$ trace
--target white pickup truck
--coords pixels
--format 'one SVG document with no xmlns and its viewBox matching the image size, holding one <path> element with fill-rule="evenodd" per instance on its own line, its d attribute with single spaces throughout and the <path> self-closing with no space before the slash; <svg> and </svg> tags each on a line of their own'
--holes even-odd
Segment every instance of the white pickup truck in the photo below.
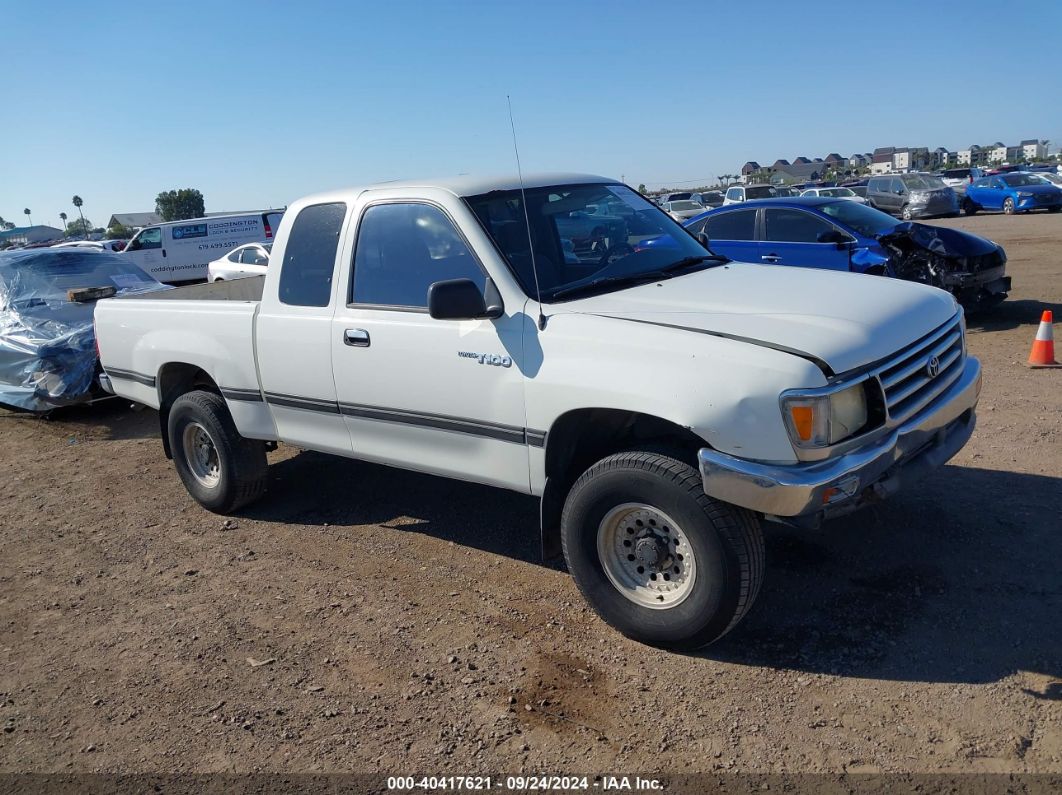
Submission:
<svg viewBox="0 0 1062 795">
<path fill-rule="evenodd" d="M 981 383 L 980 364 L 966 352 L 962 312 L 947 292 L 899 280 L 821 270 L 734 263 L 718 257 L 650 202 L 615 180 L 582 175 L 548 175 L 527 179 L 411 181 L 317 195 L 295 202 L 282 218 L 267 276 L 100 301 L 94 314 L 105 383 L 116 394 L 159 410 L 164 447 L 191 495 L 210 511 L 229 513 L 260 497 L 267 487 L 267 452 L 276 442 L 525 492 L 540 497 L 543 552 L 563 555 L 585 598 L 607 622 L 634 639 L 670 648 L 698 648 L 724 635 L 746 615 L 760 588 L 765 564 L 761 519 L 809 526 L 882 497 L 952 457 L 971 436 Z"/>
</svg>

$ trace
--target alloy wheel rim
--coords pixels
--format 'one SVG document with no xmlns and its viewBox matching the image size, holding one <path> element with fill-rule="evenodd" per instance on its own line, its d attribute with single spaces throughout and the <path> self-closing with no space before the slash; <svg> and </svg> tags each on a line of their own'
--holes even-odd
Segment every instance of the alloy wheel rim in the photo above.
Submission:
<svg viewBox="0 0 1062 795">
<path fill-rule="evenodd" d="M 604 573 L 615 588 L 629 601 L 650 609 L 670 609 L 683 602 L 692 591 L 697 576 L 696 559 L 686 532 L 667 515 L 655 507 L 638 503 L 625 503 L 612 509 L 602 519 L 597 530 L 597 551 Z"/>
</svg>

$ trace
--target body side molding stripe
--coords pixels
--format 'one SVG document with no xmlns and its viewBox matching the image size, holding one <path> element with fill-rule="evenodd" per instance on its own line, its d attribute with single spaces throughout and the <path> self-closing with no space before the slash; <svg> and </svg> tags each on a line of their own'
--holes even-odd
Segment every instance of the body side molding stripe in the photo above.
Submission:
<svg viewBox="0 0 1062 795">
<path fill-rule="evenodd" d="M 150 387 L 154 387 L 156 383 L 155 377 L 128 370 L 113 368 L 104 368 L 105 372 L 111 377 L 125 380 L 130 380 Z"/>
<path fill-rule="evenodd" d="M 270 405 L 331 414 L 339 414 L 349 417 L 459 433 L 537 447 L 545 447 L 547 432 L 507 425 L 445 415 L 432 414 L 356 404 L 338 403 L 326 400 L 265 392 L 265 400 Z M 247 400 L 260 399 L 255 392 L 255 397 L 232 398 Z"/>
<path fill-rule="evenodd" d="M 260 390 L 255 389 L 233 388 L 220 387 L 220 391 L 225 398 L 230 400 L 248 402 L 262 402 L 263 400 Z"/>
</svg>

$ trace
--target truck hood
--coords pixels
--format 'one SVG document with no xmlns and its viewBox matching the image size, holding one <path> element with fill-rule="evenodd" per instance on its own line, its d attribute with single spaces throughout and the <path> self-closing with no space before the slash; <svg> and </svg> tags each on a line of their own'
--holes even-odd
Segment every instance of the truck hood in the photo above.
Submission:
<svg viewBox="0 0 1062 795">
<path fill-rule="evenodd" d="M 948 321 L 957 312 L 953 298 L 943 290 L 890 278 L 819 270 L 732 262 L 695 273 L 554 306 L 554 312 L 584 313 L 732 338 L 793 353 L 816 362 L 828 375 L 843 373 L 886 358 Z"/>
</svg>

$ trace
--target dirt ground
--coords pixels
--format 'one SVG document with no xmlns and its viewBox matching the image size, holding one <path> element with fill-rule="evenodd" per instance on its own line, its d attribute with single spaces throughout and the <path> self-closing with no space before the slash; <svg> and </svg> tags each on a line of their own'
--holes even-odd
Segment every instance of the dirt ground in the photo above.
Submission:
<svg viewBox="0 0 1062 795">
<path fill-rule="evenodd" d="M 1062 215 L 1028 217 L 979 216 L 942 222 L 991 237 L 1005 246 L 1015 290 L 1003 306 L 970 324 L 969 348 L 985 363 L 985 383 L 975 437 L 949 466 L 881 507 L 810 532 L 768 526 L 768 581 L 750 617 L 724 641 L 697 655 L 668 654 L 627 641 L 594 617 L 561 567 L 539 562 L 536 501 L 520 495 L 283 448 L 272 455 L 269 494 L 230 522 L 193 504 L 162 454 L 155 413 L 114 405 L 68 411 L 47 421 L 0 413 L 0 771 L 220 772 L 319 771 L 468 774 L 490 772 L 672 773 L 740 771 L 1062 772 L 1062 373 L 1023 367 L 1043 307 L 1062 315 Z"/>
</svg>

